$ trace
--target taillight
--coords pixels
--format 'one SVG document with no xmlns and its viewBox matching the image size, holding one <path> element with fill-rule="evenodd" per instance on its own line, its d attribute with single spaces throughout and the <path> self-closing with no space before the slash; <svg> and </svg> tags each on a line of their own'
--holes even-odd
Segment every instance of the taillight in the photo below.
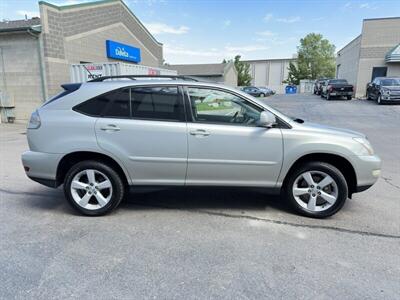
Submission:
<svg viewBox="0 0 400 300">
<path fill-rule="evenodd" d="M 35 110 L 31 115 L 31 117 L 28 124 L 28 129 L 38 129 L 41 125 L 41 120 L 39 114 L 37 110 Z"/>
</svg>

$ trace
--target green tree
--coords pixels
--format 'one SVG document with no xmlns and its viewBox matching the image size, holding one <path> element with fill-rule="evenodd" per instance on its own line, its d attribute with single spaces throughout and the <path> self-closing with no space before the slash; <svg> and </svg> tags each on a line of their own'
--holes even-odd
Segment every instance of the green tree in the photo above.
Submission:
<svg viewBox="0 0 400 300">
<path fill-rule="evenodd" d="M 335 46 L 332 44 L 320 34 L 311 33 L 300 40 L 300 45 L 297 47 L 298 51 L 297 66 L 291 62 L 288 69 L 289 71 L 287 82 L 291 84 L 299 84 L 300 80 L 305 79 L 315 79 L 323 77 L 334 77 L 335 73 Z"/>
<path fill-rule="evenodd" d="M 250 64 L 240 61 L 241 56 L 240 55 L 236 55 L 234 59 L 234 64 L 238 74 L 238 86 L 247 86 L 251 84 L 252 76 L 251 78 L 250 71 Z"/>
</svg>

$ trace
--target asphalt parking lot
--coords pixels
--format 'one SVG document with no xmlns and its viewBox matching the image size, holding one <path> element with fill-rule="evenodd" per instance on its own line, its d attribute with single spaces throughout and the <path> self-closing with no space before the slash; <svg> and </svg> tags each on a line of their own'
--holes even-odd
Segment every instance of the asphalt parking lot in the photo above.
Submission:
<svg viewBox="0 0 400 300">
<path fill-rule="evenodd" d="M 317 220 L 297 216 L 288 211 L 278 198 L 253 191 L 205 190 L 198 189 L 176 190 L 137 194 L 131 193 L 128 200 L 113 214 L 104 217 L 90 218 L 77 215 L 66 203 L 61 189 L 55 190 L 36 184 L 25 177 L 20 161 L 20 155 L 27 147 L 23 124 L 0 124 L 0 221 L 0 299 L 18 298 L 147 299 L 230 299 L 279 298 L 400 299 L 400 105 L 379 105 L 363 100 L 327 100 L 311 95 L 277 95 L 264 100 L 283 112 L 314 122 L 352 129 L 366 133 L 383 161 L 382 175 L 377 184 L 367 191 L 353 196 L 339 213 L 329 219 Z"/>
</svg>

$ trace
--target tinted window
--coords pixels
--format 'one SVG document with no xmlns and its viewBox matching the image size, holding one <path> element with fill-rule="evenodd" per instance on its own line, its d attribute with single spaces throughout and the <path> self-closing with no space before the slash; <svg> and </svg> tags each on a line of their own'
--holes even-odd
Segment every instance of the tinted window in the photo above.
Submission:
<svg viewBox="0 0 400 300">
<path fill-rule="evenodd" d="M 107 97 L 110 101 L 110 103 L 107 108 L 105 113 L 104 114 L 105 117 L 114 117 L 125 118 L 130 117 L 130 98 L 129 89 L 122 89 L 124 90 L 120 90 L 112 92 L 107 95 Z"/>
<path fill-rule="evenodd" d="M 179 95 L 177 87 L 143 87 L 139 88 L 131 88 L 131 99 L 132 117 L 135 118 L 146 119 L 179 121 L 184 119 L 182 99 Z"/>
<path fill-rule="evenodd" d="M 194 121 L 206 123 L 222 123 L 228 125 L 237 125 L 256 126 L 259 120 L 262 109 L 253 104 L 248 101 L 228 92 L 217 90 L 202 88 L 188 88 L 192 111 Z"/>
<path fill-rule="evenodd" d="M 330 79 L 329 84 L 347 84 L 347 80 L 339 79 L 337 80 L 331 80 Z"/>
<path fill-rule="evenodd" d="M 104 110 L 109 101 L 109 99 L 106 95 L 103 95 L 96 97 L 86 101 L 78 105 L 74 108 L 74 110 L 91 116 L 100 116 Z"/>
</svg>

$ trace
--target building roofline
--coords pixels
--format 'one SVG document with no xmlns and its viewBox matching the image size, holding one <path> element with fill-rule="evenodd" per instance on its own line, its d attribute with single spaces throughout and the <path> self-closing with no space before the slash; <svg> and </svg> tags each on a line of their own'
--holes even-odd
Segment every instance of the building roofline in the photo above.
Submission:
<svg viewBox="0 0 400 300">
<path fill-rule="evenodd" d="M 400 19 L 400 17 L 382 17 L 380 18 L 367 18 L 362 20 L 365 21 L 369 21 L 380 20 L 395 19 Z"/>
<path fill-rule="evenodd" d="M 361 37 L 363 35 L 361 34 L 360 34 L 354 38 L 339 50 L 335 53 L 338 53 L 347 47 L 357 39 Z"/>
<path fill-rule="evenodd" d="M 261 59 L 247 60 L 243 60 L 243 62 L 258 62 L 275 61 L 279 61 L 288 60 L 293 61 L 298 59 L 296 58 L 274 58 L 270 59 Z"/>
<path fill-rule="evenodd" d="M 93 1 L 74 4 L 64 5 L 60 5 L 60 6 L 41 0 L 42 1 L 38 1 L 39 5 L 46 5 L 58 10 L 62 11 L 67 9 L 83 7 L 101 4 L 112 3 L 121 3 L 134 18 L 145 31 L 151 38 L 157 44 L 162 46 L 163 44 L 156 39 L 136 16 L 124 2 L 125 1 L 119 0 L 99 0 Z"/>
</svg>

